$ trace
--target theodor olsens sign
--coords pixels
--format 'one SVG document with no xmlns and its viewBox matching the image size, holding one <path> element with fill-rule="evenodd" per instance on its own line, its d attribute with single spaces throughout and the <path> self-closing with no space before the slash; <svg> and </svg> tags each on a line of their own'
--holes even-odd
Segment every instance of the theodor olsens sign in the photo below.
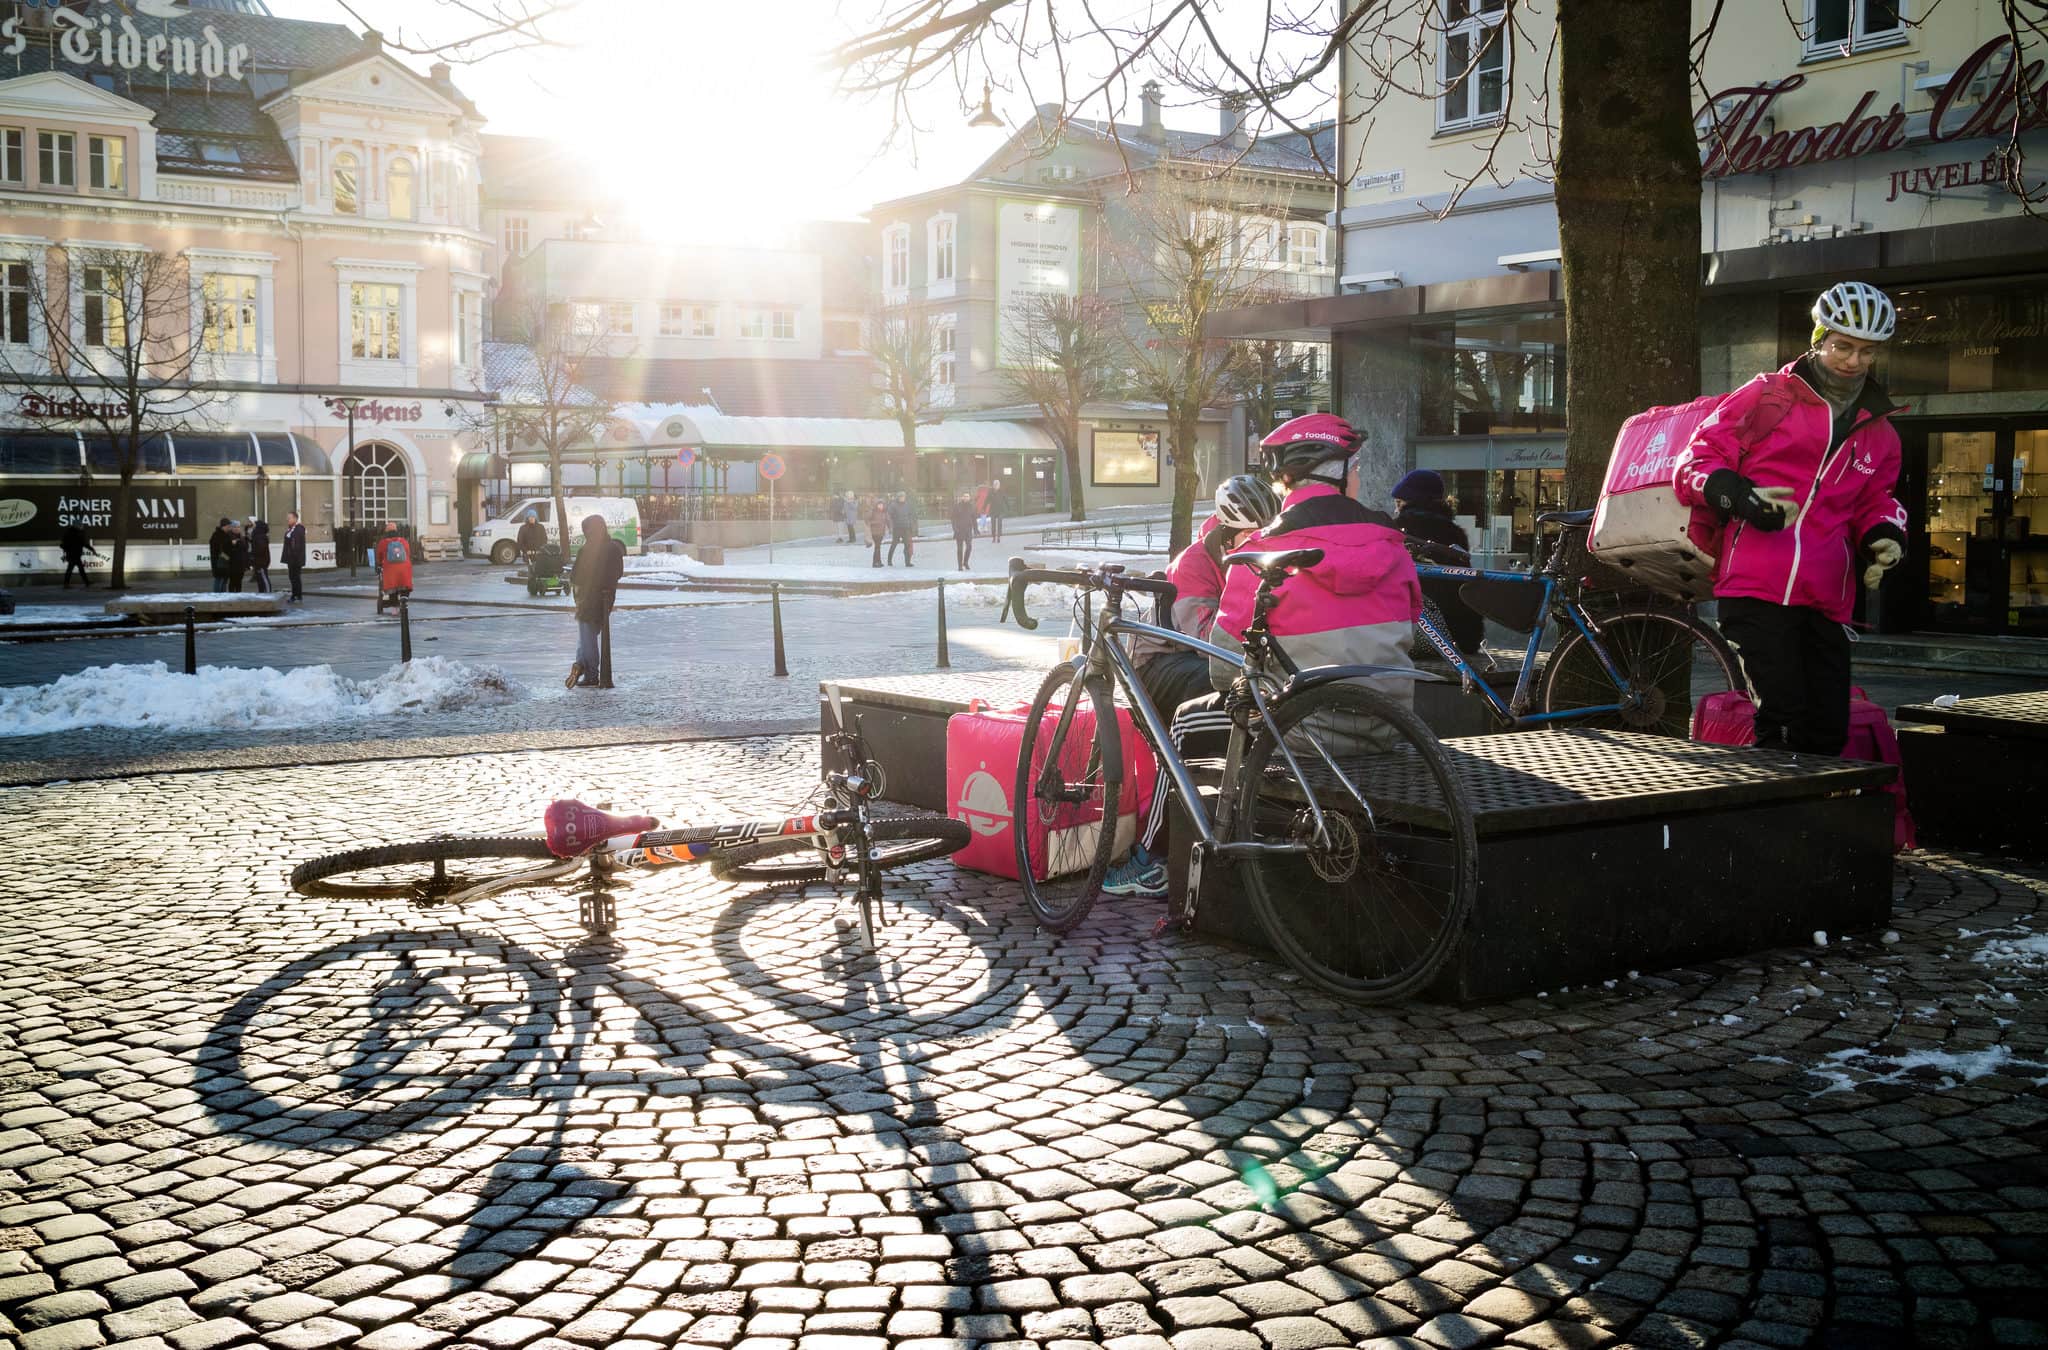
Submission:
<svg viewBox="0 0 2048 1350">
<path fill-rule="evenodd" d="M 1793 74 L 1774 81 L 1722 90 L 1701 111 L 1704 178 L 1773 171 L 1899 149 L 1907 145 L 1907 114 L 1896 100 L 1883 112 L 1872 111 L 1880 95 L 1867 90 L 1844 118 L 1821 126 L 1766 130 L 1765 122 L 1779 98 L 1808 84 L 1807 75 Z M 1938 143 L 2009 134 L 2016 116 L 2022 132 L 2048 122 L 2048 82 L 2042 81 L 2044 62 L 2014 60 L 2012 38 L 2000 35 L 1969 55 L 1934 95 L 1926 139 Z M 1967 101 L 1969 88 L 1982 77 L 1990 80 L 1981 102 Z"/>
</svg>

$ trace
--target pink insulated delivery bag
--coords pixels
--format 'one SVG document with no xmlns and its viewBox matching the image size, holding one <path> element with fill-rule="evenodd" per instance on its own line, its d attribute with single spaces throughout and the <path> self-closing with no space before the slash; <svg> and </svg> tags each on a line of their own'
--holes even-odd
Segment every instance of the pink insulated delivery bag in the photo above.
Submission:
<svg viewBox="0 0 2048 1350">
<path fill-rule="evenodd" d="M 1028 706 L 999 711 L 974 708 L 949 718 L 947 729 L 947 796 L 951 815 L 970 826 L 970 841 L 951 859 L 957 866 L 1012 879 L 1018 878 L 1012 806 Z M 1156 767 L 1153 754 L 1139 734 L 1128 708 L 1117 708 L 1125 773 L 1117 805 L 1117 857 L 1135 840 L 1140 814 L 1149 807 Z M 1077 709 L 1062 751 L 1069 777 L 1078 779 L 1085 770 L 1093 733 L 1093 713 L 1087 706 Z M 1034 879 L 1045 880 L 1049 828 L 1035 818 L 1026 833 Z M 1092 857 L 1091 841 L 1062 839 L 1057 850 L 1060 857 Z M 1067 822 L 1065 830 L 1094 832 L 1101 828 L 1099 817 Z M 1048 734 L 1060 710 L 1055 706 L 1044 714 Z"/>
<path fill-rule="evenodd" d="M 1724 396 L 1711 394 L 1682 405 L 1648 409 L 1625 420 L 1618 435 L 1592 523 L 1588 546 L 1595 558 L 1661 593 L 1696 601 L 1710 598 L 1721 525 L 1711 512 L 1689 508 L 1679 502 L 1672 484 L 1674 463 L 1689 443 L 1695 430 L 1719 405 Z"/>
</svg>

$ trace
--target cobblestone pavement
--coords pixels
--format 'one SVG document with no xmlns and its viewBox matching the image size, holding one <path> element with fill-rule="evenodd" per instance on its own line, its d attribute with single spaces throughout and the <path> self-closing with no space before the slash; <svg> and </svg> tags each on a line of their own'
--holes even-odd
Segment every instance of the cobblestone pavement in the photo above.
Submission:
<svg viewBox="0 0 2048 1350">
<path fill-rule="evenodd" d="M 23 847 L 0 918 L 0 1311 L 21 1347 L 651 1347 L 1279 1350 L 1395 1339 L 1435 1347 L 2030 1344 L 2048 1340 L 2048 1114 L 2040 876 L 1925 854 L 1900 867 L 1894 942 L 1873 934 L 1486 1008 L 1330 1006 L 1269 961 L 1190 938 L 1151 938 L 1152 905 L 1110 906 L 1063 943 L 1035 931 L 1013 885 L 926 863 L 896 877 L 879 961 L 859 953 L 848 908 L 829 896 L 726 887 L 693 870 L 634 879 L 608 938 L 584 930 L 572 894 L 542 889 L 455 909 L 296 899 L 284 886 L 291 863 L 380 835 L 528 830 L 557 792 L 649 807 L 674 822 L 774 813 L 815 774 L 815 741 L 784 738 L 132 780 L 0 792 L 0 827 Z"/>
</svg>

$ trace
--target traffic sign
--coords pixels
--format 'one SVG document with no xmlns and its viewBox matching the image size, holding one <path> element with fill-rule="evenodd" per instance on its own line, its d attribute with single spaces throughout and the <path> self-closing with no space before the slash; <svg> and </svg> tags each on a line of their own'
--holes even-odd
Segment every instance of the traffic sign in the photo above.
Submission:
<svg viewBox="0 0 2048 1350">
<path fill-rule="evenodd" d="M 787 467 L 783 457 L 773 453 L 763 456 L 759 463 L 759 473 L 765 479 L 772 482 L 784 476 Z"/>
<path fill-rule="evenodd" d="M 683 447 L 678 449 L 676 459 L 678 466 L 685 469 L 692 467 L 696 460 L 698 452 L 695 447 Z"/>
</svg>

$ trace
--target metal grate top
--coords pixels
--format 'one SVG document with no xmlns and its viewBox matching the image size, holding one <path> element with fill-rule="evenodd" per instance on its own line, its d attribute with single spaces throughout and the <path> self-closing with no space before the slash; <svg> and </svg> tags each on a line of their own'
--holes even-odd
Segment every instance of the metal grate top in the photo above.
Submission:
<svg viewBox="0 0 2048 1350">
<path fill-rule="evenodd" d="M 1935 724 L 1958 731 L 2034 739 L 2048 737 L 2048 690 L 1962 699 L 1950 708 L 1918 703 L 1901 707 L 1896 711 L 1899 721 Z"/>
<path fill-rule="evenodd" d="M 838 683 L 842 698 L 857 699 L 872 706 L 898 707 L 915 711 L 947 715 L 966 711 L 970 700 L 979 699 L 993 708 L 1006 708 L 1030 701 L 1045 677 L 1044 669 L 935 673 L 861 678 Z M 820 700 L 825 699 L 825 684 L 820 684 Z"/>
</svg>

